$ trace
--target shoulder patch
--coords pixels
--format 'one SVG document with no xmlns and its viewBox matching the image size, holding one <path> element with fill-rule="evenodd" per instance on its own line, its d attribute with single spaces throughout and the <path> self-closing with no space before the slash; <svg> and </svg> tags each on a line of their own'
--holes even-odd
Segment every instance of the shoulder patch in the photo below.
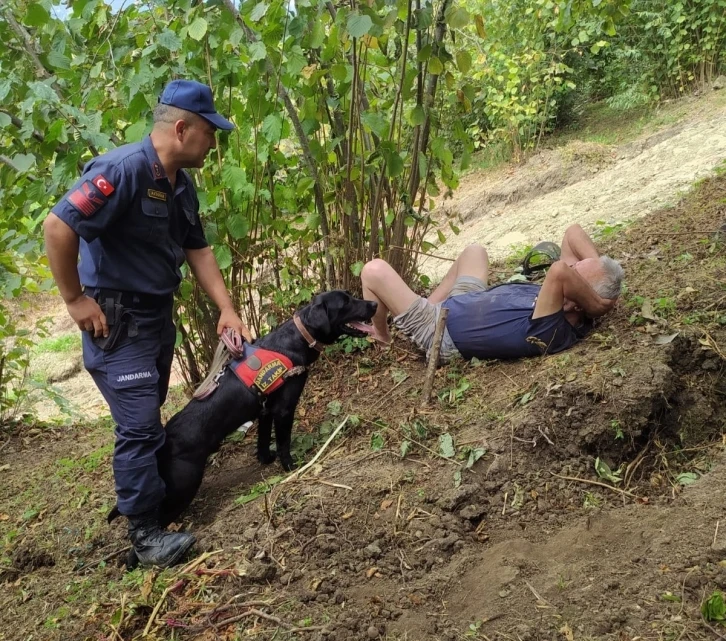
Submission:
<svg viewBox="0 0 726 641">
<path fill-rule="evenodd" d="M 108 201 L 102 190 L 92 182 L 87 180 L 68 195 L 67 199 L 74 208 L 84 217 L 90 217 L 97 213 Z M 113 192 L 113 188 L 107 181 L 106 184 L 110 186 Z"/>
<path fill-rule="evenodd" d="M 108 197 L 113 193 L 115 189 L 113 185 L 101 174 L 100 174 L 93 178 L 91 182 L 101 191 L 103 195 Z"/>
<path fill-rule="evenodd" d="M 151 189 L 147 189 L 147 194 L 149 198 L 165 201 L 167 200 L 167 195 L 165 192 Z"/>
</svg>

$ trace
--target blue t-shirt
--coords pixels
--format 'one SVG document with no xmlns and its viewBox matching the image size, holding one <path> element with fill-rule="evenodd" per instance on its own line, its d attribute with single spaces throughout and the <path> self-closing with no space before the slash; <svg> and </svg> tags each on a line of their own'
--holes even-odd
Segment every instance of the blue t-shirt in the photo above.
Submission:
<svg viewBox="0 0 726 641">
<path fill-rule="evenodd" d="M 191 179 L 186 172 L 179 170 L 173 190 L 149 136 L 141 142 L 122 146 L 87 162 L 80 180 L 51 210 L 80 236 L 80 252 L 79 275 L 83 286 L 166 296 L 174 292 L 181 281 L 180 268 L 186 258 L 183 249 L 198 249 L 208 246 L 198 215 L 199 204 Z"/>
<path fill-rule="evenodd" d="M 493 287 L 485 291 L 479 291 L 455 296 L 444 301 L 443 306 L 449 309 L 446 326 L 452 340 L 464 358 L 496 359 L 511 359 L 560 352 L 572 346 L 590 330 L 590 323 L 576 329 L 567 321 L 563 310 L 547 316 L 535 319 L 531 318 L 540 289 L 539 285 L 528 283 L 513 283 Z"/>
</svg>

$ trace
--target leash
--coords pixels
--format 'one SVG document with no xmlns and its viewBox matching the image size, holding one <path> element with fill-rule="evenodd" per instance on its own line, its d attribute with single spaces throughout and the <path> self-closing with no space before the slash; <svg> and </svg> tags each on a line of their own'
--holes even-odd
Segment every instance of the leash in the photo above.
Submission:
<svg viewBox="0 0 726 641">
<path fill-rule="evenodd" d="M 226 372 L 231 361 L 243 358 L 245 353 L 245 342 L 242 336 L 231 328 L 225 328 L 220 338 L 210 369 L 210 373 L 195 391 L 193 395 L 193 399 L 202 401 L 210 397 L 219 386 L 219 382 Z M 296 313 L 293 322 L 310 347 L 320 352 L 327 346 L 315 340 L 304 326 Z M 304 366 L 292 366 L 281 376 L 284 380 L 303 373 L 308 369 Z M 267 398 L 263 397 L 262 405 Z"/>
</svg>

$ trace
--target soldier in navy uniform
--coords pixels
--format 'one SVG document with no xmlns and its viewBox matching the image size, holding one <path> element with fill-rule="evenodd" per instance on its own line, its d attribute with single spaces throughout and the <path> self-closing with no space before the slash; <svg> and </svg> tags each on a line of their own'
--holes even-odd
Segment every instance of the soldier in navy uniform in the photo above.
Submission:
<svg viewBox="0 0 726 641">
<path fill-rule="evenodd" d="M 154 111 L 154 130 L 142 142 L 121 146 L 88 162 L 79 181 L 53 208 L 44 223 L 46 249 L 52 273 L 71 317 L 83 333 L 83 363 L 108 403 L 116 425 L 113 464 L 118 509 L 129 520 L 129 536 L 141 564 L 166 567 L 179 562 L 196 540 L 188 533 L 167 531 L 159 527 L 157 510 L 166 490 L 158 472 L 156 456 L 165 439 L 159 412 L 167 394 L 176 334 L 172 318 L 173 296 L 181 281 L 180 267 L 186 260 L 199 283 L 220 310 L 217 332 L 230 327 L 250 341 L 250 333 L 235 312 L 215 258 L 207 242 L 199 218 L 199 204 L 192 180 L 183 168 L 203 167 L 207 153 L 216 147 L 216 130 L 232 130 L 234 125 L 215 111 L 210 87 L 194 81 L 174 80 L 165 88 Z"/>
</svg>

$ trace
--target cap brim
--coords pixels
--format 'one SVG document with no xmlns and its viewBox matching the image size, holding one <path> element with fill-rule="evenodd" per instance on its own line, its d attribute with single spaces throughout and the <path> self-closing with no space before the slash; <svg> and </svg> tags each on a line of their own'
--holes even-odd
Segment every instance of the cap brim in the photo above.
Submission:
<svg viewBox="0 0 726 641">
<path fill-rule="evenodd" d="M 223 117 L 219 114 L 215 112 L 216 113 L 199 113 L 198 115 L 202 117 L 212 124 L 217 128 L 223 130 L 231 130 L 235 128 L 235 125 Z"/>
</svg>

